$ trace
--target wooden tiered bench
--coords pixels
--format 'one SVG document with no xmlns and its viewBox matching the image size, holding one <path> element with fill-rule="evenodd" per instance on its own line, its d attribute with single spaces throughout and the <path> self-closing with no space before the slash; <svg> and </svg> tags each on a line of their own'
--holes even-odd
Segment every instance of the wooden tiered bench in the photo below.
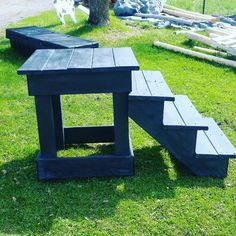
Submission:
<svg viewBox="0 0 236 236">
<path fill-rule="evenodd" d="M 54 32 L 46 28 L 34 26 L 30 26 L 28 27 L 16 28 L 12 28 L 6 29 L 6 37 L 10 40 L 11 46 L 17 50 L 21 53 L 25 55 L 29 55 L 33 53 L 37 49 L 52 49 L 75 48 L 96 48 L 100 46 L 96 41 L 87 40 L 76 37 L 63 34 Z"/>
<path fill-rule="evenodd" d="M 42 180 L 83 177 L 106 176 L 128 176 L 134 174 L 134 162 L 133 153 L 129 138 L 128 115 L 128 95 L 131 90 L 131 71 L 140 69 L 133 52 L 130 48 L 99 48 L 89 49 L 53 49 L 37 50 L 25 63 L 18 71 L 19 74 L 26 74 L 28 84 L 29 94 L 35 97 L 35 101 L 37 117 L 40 146 L 40 150 L 37 161 L 38 173 L 38 178 Z M 69 94 L 85 94 L 88 93 L 113 93 L 114 121 L 114 125 L 82 127 L 64 127 L 63 122 L 60 99 L 62 95 Z M 103 156 L 94 156 L 75 158 L 62 158 L 57 156 L 57 151 L 65 148 L 66 145 L 84 143 L 103 143 L 105 142 L 114 142 L 115 150 L 114 154 Z"/>
<path fill-rule="evenodd" d="M 236 150 L 213 119 L 202 117 L 195 108 L 187 96 L 173 95 L 159 71 L 131 71 L 139 68 L 131 49 L 60 49 L 64 48 L 99 47 L 96 42 L 81 39 L 56 33 L 44 28 L 36 27 L 28 27 L 15 29 L 7 29 L 7 36 L 11 41 L 12 46 L 24 53 L 30 54 L 36 49 L 46 49 L 36 51 L 17 73 L 27 75 L 29 94 L 35 97 L 39 131 L 40 145 L 41 151 L 38 157 L 38 175 L 40 179 L 74 178 L 75 177 L 132 175 L 134 171 L 133 166 L 133 155 L 128 136 L 128 111 L 131 118 L 152 136 L 174 156 L 195 174 L 199 176 L 225 177 L 227 174 L 229 158 L 236 158 Z M 109 92 L 113 93 L 115 126 L 95 127 L 76 127 L 68 128 L 63 126 L 61 110 L 60 96 L 64 94 L 93 93 L 105 93 Z M 115 142 L 116 152 L 114 156 L 82 158 L 57 158 L 57 150 L 63 149 L 66 144 L 79 143 L 85 142 Z M 58 50 L 45 50 L 51 47 Z"/>
<path fill-rule="evenodd" d="M 140 126 L 159 142 L 163 146 L 170 151 L 170 153 L 191 170 L 195 174 L 199 176 L 225 177 L 227 173 L 229 158 L 236 158 L 236 150 L 213 119 L 211 118 L 203 118 L 198 112 L 187 96 L 178 95 L 174 95 L 169 88 L 159 71 L 137 71 L 132 73 L 132 91 L 129 96 L 129 116 Z"/>
</svg>

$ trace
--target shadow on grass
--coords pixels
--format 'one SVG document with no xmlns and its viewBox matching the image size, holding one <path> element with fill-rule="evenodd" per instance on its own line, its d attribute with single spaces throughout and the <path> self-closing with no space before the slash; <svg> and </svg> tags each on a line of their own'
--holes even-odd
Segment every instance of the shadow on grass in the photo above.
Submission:
<svg viewBox="0 0 236 236">
<path fill-rule="evenodd" d="M 73 36 L 79 37 L 83 35 L 85 35 L 91 32 L 97 28 L 93 26 L 92 26 L 87 23 L 85 23 L 85 24 L 79 27 L 75 30 L 73 30 L 66 33 Z"/>
<path fill-rule="evenodd" d="M 11 45 L 10 44 L 9 40 L 5 39 L 1 40 L 0 41 L 0 47 L 2 46 L 6 47 L 5 46 Z"/>
<path fill-rule="evenodd" d="M 10 46 L 9 47 L 2 49 L 0 47 L 0 50 L 1 60 L 12 65 L 15 65 L 20 66 L 24 63 L 23 62 L 29 57 L 21 55 L 18 51 L 11 47 L 9 43 L 5 44 Z M 1 45 L 1 40 L 0 43 Z"/>
<path fill-rule="evenodd" d="M 6 173 L 0 177 L 0 216 L 0 233 L 17 234 L 37 234 L 49 232 L 53 224 L 57 219 L 70 220 L 77 222 L 88 220 L 95 222 L 100 219 L 114 216 L 117 212 L 117 205 L 122 201 L 128 201 L 129 205 L 133 203 L 137 203 L 142 205 L 143 201 L 148 198 L 153 200 L 175 198 L 175 189 L 180 186 L 186 188 L 200 187 L 201 188 L 215 187 L 224 188 L 224 180 L 208 178 L 200 178 L 192 176 L 189 172 L 178 163 L 174 163 L 174 167 L 176 171 L 176 178 L 170 178 L 166 165 L 161 153 L 163 149 L 159 146 L 152 147 L 145 147 L 135 151 L 135 158 L 136 176 L 132 177 L 118 178 L 95 178 L 79 180 L 50 182 L 39 182 L 36 178 L 35 159 L 36 153 L 33 153 L 24 159 L 20 160 L 15 160 L 2 165 L 0 168 L 0 173 Z"/>
<path fill-rule="evenodd" d="M 51 24 L 43 27 L 50 29 L 58 26 L 61 26 L 61 23 L 59 22 L 55 24 Z"/>
</svg>

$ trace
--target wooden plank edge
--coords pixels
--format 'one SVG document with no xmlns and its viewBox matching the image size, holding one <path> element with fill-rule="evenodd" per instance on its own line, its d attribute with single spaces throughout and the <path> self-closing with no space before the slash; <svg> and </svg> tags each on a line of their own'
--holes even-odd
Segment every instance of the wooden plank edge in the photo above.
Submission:
<svg viewBox="0 0 236 236">
<path fill-rule="evenodd" d="M 207 60 L 213 62 L 223 65 L 228 66 L 235 68 L 236 68 L 236 61 L 231 60 L 218 57 L 210 55 L 205 54 L 203 53 L 197 52 L 187 49 L 179 47 L 165 43 L 157 41 L 155 41 L 154 44 L 154 46 L 158 47 L 172 51 L 184 54 L 189 56 L 194 57 L 201 59 Z"/>
</svg>

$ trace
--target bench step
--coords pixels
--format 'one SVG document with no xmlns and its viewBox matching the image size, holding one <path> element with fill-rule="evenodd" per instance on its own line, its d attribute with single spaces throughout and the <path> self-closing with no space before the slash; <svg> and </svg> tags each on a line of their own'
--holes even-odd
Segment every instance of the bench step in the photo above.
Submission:
<svg viewBox="0 0 236 236">
<path fill-rule="evenodd" d="M 236 150 L 220 128 L 212 118 L 205 118 L 206 123 L 208 124 L 209 130 L 205 131 L 198 131 L 197 137 L 196 150 L 196 157 L 199 158 L 236 158 Z"/>
<path fill-rule="evenodd" d="M 133 71 L 132 74 L 132 91 L 129 95 L 129 100 L 144 100 L 163 101 L 174 101 L 174 96 L 164 79 L 160 72 L 158 71 Z"/>
<path fill-rule="evenodd" d="M 45 28 L 41 27 L 33 26 L 28 26 L 30 27 L 12 28 L 6 29 L 6 36 L 10 41 L 12 46 L 17 49 L 22 53 L 29 54 L 33 53 L 37 49 L 52 49 L 75 48 L 96 48 L 100 45 L 97 42 L 76 37 L 55 32 Z"/>
<path fill-rule="evenodd" d="M 169 129 L 188 129 L 207 130 L 208 126 L 204 119 L 198 112 L 187 96 L 181 95 L 177 95 L 174 102 L 165 102 L 164 107 L 164 111 L 163 122 L 164 128 Z"/>
</svg>

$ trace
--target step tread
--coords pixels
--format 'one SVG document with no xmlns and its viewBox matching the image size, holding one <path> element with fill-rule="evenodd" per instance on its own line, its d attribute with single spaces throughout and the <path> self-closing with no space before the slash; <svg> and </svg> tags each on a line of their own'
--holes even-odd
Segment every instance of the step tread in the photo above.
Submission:
<svg viewBox="0 0 236 236">
<path fill-rule="evenodd" d="M 171 125 L 185 126 L 185 124 L 182 118 L 178 112 L 174 104 L 174 102 L 165 102 L 164 106 L 164 110 L 163 123 L 164 125 L 173 126 Z"/>
<path fill-rule="evenodd" d="M 203 118 L 198 112 L 187 96 L 181 95 L 177 95 L 174 102 L 165 102 L 164 108 L 163 125 L 167 128 L 183 128 L 192 129 L 207 130 L 208 128 L 207 124 Z"/>
<path fill-rule="evenodd" d="M 209 130 L 205 131 L 203 131 L 203 134 L 198 135 L 197 140 L 196 151 L 197 157 L 200 157 L 206 155 L 215 155 L 218 157 L 236 157 L 236 150 L 220 128 L 215 121 L 211 118 L 205 118 L 205 120 L 209 126 Z M 214 148 L 215 152 L 206 152 L 207 147 L 208 148 L 210 149 Z M 204 146 L 205 144 L 206 148 Z"/>
<path fill-rule="evenodd" d="M 199 154 L 208 155 L 214 155 L 214 156 L 218 155 L 218 154 L 210 141 L 204 131 L 200 130 L 199 130 L 197 134 L 196 149 L 197 158 Z"/>
<path fill-rule="evenodd" d="M 174 101 L 174 96 L 164 79 L 160 72 L 158 71 L 133 71 L 132 74 L 132 91 L 129 96 L 129 99 L 138 99 L 143 100 L 148 99 L 153 100 Z"/>
</svg>

